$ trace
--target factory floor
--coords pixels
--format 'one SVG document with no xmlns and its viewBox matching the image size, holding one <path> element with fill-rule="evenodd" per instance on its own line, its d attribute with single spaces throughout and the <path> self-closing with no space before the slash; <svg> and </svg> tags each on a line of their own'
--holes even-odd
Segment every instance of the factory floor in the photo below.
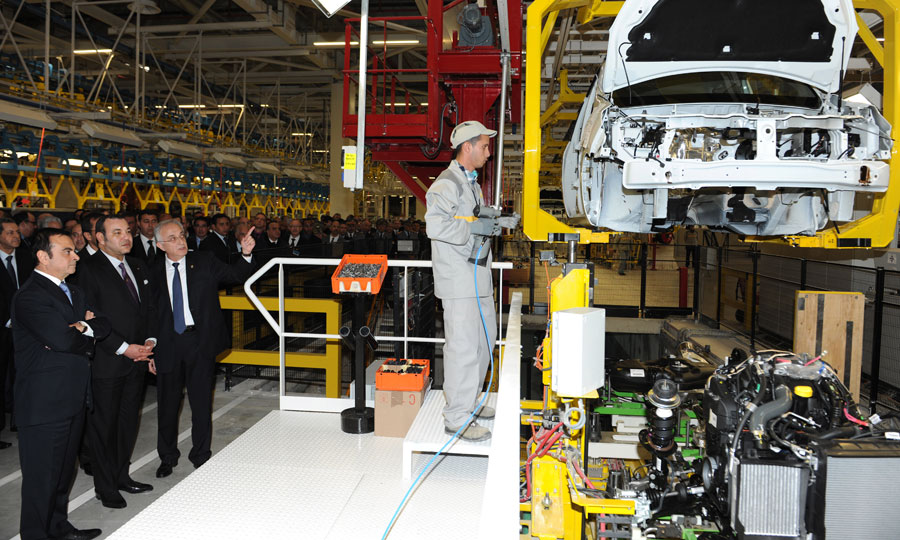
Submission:
<svg viewBox="0 0 900 540">
<path fill-rule="evenodd" d="M 101 528 L 103 538 L 137 540 L 182 538 L 239 539 L 258 537 L 336 540 L 348 538 L 379 539 L 409 487 L 402 477 L 402 439 L 341 433 L 339 414 L 278 411 L 277 382 L 245 380 L 226 392 L 221 377 L 217 385 L 213 410 L 213 458 L 197 471 L 185 457 L 190 449 L 190 411 L 187 402 L 181 415 L 179 445 L 183 457 L 171 476 L 157 480 L 155 391 L 152 386 L 147 393 L 139 437 L 132 461 L 132 478 L 155 486 L 151 493 L 124 496 L 129 506 L 119 510 L 105 508 L 95 499 L 92 479 L 79 470 L 70 497 L 69 520 L 78 528 Z M 409 500 L 391 532 L 390 539 L 453 538 L 476 533 L 488 461 L 485 457 L 453 455 L 439 458 Z M 0 540 L 17 538 L 21 482 L 15 435 L 4 432 L 4 438 L 15 444 L 0 455 Z M 432 455 L 416 453 L 412 460 L 413 471 L 420 471 Z"/>
<path fill-rule="evenodd" d="M 159 498 L 195 470 L 186 457 L 190 447 L 190 409 L 186 398 L 179 425 L 179 448 L 183 456 L 172 475 L 163 479 L 156 479 L 155 474 L 159 461 L 156 451 L 156 437 L 157 423 L 155 386 L 149 386 L 146 394 L 139 435 L 132 458 L 132 476 L 135 480 L 153 485 L 153 491 L 138 495 L 123 494 L 128 505 L 125 509 L 107 509 L 94 496 L 93 480 L 79 469 L 70 496 L 70 522 L 78 528 L 102 528 L 105 538 Z M 271 411 L 278 408 L 277 382 L 245 380 L 226 393 L 221 375 L 217 382 L 213 410 L 213 431 L 212 450 L 214 455 L 233 441 Z M 17 537 L 19 525 L 21 479 L 16 434 L 5 430 L 0 435 L 0 440 L 12 442 L 13 446 L 0 452 L 0 540 Z M 239 519 L 240 509 L 234 509 L 235 517 Z"/>
</svg>

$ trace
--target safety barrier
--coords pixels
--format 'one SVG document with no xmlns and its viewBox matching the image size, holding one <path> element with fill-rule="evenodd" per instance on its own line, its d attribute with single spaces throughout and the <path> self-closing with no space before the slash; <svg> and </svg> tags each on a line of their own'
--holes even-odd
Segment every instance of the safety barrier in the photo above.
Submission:
<svg viewBox="0 0 900 540">
<path fill-rule="evenodd" d="M 327 327 L 325 333 L 288 332 L 286 326 L 289 301 L 284 295 L 286 275 L 284 266 L 313 266 L 336 267 L 340 264 L 341 259 L 323 258 L 290 258 L 278 257 L 270 260 L 253 274 L 244 285 L 244 291 L 247 297 L 278 336 L 278 353 L 280 409 L 325 412 L 339 412 L 353 404 L 352 400 L 333 397 L 316 397 L 293 395 L 287 395 L 285 380 L 285 368 L 292 366 L 287 362 L 288 354 L 285 348 L 285 338 L 325 339 L 327 344 L 339 345 L 341 338 L 334 327 Z M 273 305 L 270 299 L 258 297 L 252 289 L 253 285 L 271 269 L 277 266 L 278 276 L 278 292 L 277 305 Z M 374 335 L 376 341 L 387 342 L 404 342 L 404 357 L 409 343 L 444 343 L 444 338 L 410 337 L 404 324 L 404 336 L 394 336 Z M 432 261 L 388 260 L 388 267 L 399 267 L 404 269 L 402 284 L 403 290 L 407 290 L 406 270 L 410 268 L 432 268 Z M 503 272 L 512 268 L 512 263 L 504 262 L 500 263 L 494 262 L 491 269 L 499 270 L 499 285 L 498 290 L 502 290 Z M 503 345 L 499 338 L 502 334 L 501 322 L 503 317 L 498 317 L 498 345 Z M 403 315 L 405 321 L 408 317 L 408 303 L 404 302 Z M 277 319 L 272 316 L 269 310 L 277 310 Z M 368 406 L 374 405 L 370 399 Z"/>
<path fill-rule="evenodd" d="M 325 391 L 327 398 L 336 398 L 340 397 L 341 376 L 341 357 L 340 342 L 333 340 L 328 340 L 325 345 L 325 353 L 289 352 L 279 355 L 278 351 L 255 350 L 236 348 L 229 349 L 221 353 L 217 359 L 218 363 L 274 367 L 322 369 L 325 373 Z M 270 297 L 256 298 L 266 310 L 277 310 L 282 300 L 285 313 L 323 313 L 326 317 L 325 330 L 328 335 L 337 335 L 341 321 L 341 304 L 339 300 L 327 299 L 283 298 L 283 294 L 280 298 Z M 219 297 L 222 309 L 237 311 L 251 311 L 257 309 L 246 296 L 224 295 Z"/>
</svg>

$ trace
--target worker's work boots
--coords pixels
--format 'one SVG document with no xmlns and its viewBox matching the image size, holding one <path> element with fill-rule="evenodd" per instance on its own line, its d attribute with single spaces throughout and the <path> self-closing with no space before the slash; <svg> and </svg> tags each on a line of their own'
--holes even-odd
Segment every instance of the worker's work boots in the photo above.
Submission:
<svg viewBox="0 0 900 540">
<path fill-rule="evenodd" d="M 491 438 L 491 434 L 490 430 L 472 421 L 463 429 L 459 432 L 459 438 L 465 441 L 472 442 L 476 442 L 485 441 Z M 460 428 L 451 428 L 445 426 L 445 433 L 452 435 L 456 433 Z"/>
<path fill-rule="evenodd" d="M 485 405 L 478 410 L 476 416 L 481 419 L 488 420 L 494 419 L 495 415 L 495 408 Z"/>
</svg>

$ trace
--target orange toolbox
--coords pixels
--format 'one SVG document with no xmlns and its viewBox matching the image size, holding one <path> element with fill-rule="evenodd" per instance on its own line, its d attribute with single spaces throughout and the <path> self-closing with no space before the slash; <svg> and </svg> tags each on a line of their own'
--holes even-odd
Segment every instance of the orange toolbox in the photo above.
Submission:
<svg viewBox="0 0 900 540">
<path fill-rule="evenodd" d="M 428 359 L 402 359 L 388 358 L 379 368 L 376 373 L 375 386 L 377 390 L 418 391 L 424 388 L 430 372 Z"/>
<path fill-rule="evenodd" d="M 331 277 L 333 293 L 338 294 L 347 292 L 377 294 L 380 290 L 387 272 L 388 264 L 387 255 L 368 255 L 348 254 L 343 256 L 340 264 Z"/>
</svg>

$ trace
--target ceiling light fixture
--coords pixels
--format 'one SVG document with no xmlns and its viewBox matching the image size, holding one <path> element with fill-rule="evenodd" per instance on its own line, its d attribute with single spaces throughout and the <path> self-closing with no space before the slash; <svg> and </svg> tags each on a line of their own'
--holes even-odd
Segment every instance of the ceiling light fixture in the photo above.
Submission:
<svg viewBox="0 0 900 540">
<path fill-rule="evenodd" d="M 312 3 L 329 18 L 335 14 L 348 4 L 350 0 L 312 0 Z"/>
<path fill-rule="evenodd" d="M 134 132 L 125 130 L 117 127 L 95 122 L 86 121 L 81 124 L 81 128 L 89 137 L 130 146 L 140 147 L 144 145 L 144 141 L 137 136 Z"/>
<path fill-rule="evenodd" d="M 157 143 L 161 150 L 167 153 L 197 159 L 202 159 L 203 155 L 202 149 L 196 146 L 180 142 L 169 140 L 162 140 Z"/>
<path fill-rule="evenodd" d="M 52 119 L 47 113 L 41 110 L 29 107 L 22 106 L 8 102 L 0 102 L 0 120 L 15 123 L 32 127 L 49 129 L 53 130 L 57 128 L 57 122 Z"/>
<path fill-rule="evenodd" d="M 219 151 L 213 153 L 211 156 L 212 159 L 220 164 L 235 168 L 245 168 L 247 164 L 242 158 L 236 155 Z"/>
<path fill-rule="evenodd" d="M 113 50 L 108 48 L 104 48 L 102 49 L 78 49 L 71 51 L 76 55 L 101 54 L 109 54 L 113 52 Z"/>
</svg>

